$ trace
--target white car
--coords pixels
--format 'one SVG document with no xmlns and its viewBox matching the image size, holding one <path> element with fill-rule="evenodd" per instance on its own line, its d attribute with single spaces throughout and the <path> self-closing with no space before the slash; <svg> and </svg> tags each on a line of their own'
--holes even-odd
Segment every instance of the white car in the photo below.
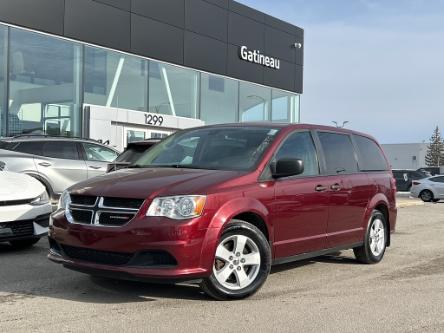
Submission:
<svg viewBox="0 0 444 333">
<path fill-rule="evenodd" d="M 415 180 L 412 182 L 411 193 L 412 196 L 421 198 L 425 202 L 437 202 L 440 200 L 444 200 L 444 174 L 418 180 Z"/>
<path fill-rule="evenodd" d="M 46 189 L 39 181 L 27 175 L 5 171 L 0 171 L 0 242 L 9 242 L 13 247 L 21 248 L 31 246 L 37 242 L 42 237 L 46 235 L 48 231 L 49 219 L 52 209 Z"/>
</svg>

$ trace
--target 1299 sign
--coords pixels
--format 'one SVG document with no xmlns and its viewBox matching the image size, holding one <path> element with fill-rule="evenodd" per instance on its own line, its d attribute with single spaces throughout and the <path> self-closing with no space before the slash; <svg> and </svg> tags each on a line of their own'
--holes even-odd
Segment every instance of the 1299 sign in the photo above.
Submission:
<svg viewBox="0 0 444 333">
<path fill-rule="evenodd" d="M 164 122 L 164 118 L 161 116 L 153 115 L 149 114 L 145 114 L 145 122 L 147 125 L 162 126 L 163 122 Z"/>
</svg>

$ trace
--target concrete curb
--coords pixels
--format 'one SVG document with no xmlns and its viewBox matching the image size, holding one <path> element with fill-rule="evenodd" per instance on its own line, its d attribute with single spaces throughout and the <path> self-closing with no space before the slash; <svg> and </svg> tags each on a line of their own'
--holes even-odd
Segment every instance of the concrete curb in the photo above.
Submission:
<svg viewBox="0 0 444 333">
<path fill-rule="evenodd" d="M 416 199 L 398 199 L 397 202 L 397 208 L 402 208 L 414 206 L 423 206 L 425 203 L 423 201 Z"/>
</svg>

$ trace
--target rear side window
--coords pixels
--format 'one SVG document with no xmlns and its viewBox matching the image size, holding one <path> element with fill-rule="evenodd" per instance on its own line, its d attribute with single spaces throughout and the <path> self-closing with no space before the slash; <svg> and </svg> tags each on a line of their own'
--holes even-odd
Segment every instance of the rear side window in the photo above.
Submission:
<svg viewBox="0 0 444 333">
<path fill-rule="evenodd" d="M 43 156 L 54 158 L 63 159 L 68 159 L 75 160 L 79 159 L 79 157 L 76 143 L 72 142 L 65 141 L 59 142 L 61 141 L 50 141 L 43 144 Z"/>
<path fill-rule="evenodd" d="M 319 132 L 318 134 L 323 150 L 325 158 L 327 171 L 328 174 L 336 174 L 353 173 L 358 171 L 358 168 L 353 145 L 350 136 L 342 134 L 326 132 Z"/>
<path fill-rule="evenodd" d="M 440 176 L 438 177 L 430 178 L 430 181 L 441 183 L 444 183 L 444 176 Z"/>
<path fill-rule="evenodd" d="M 87 143 L 83 143 L 84 151 L 85 149 L 86 159 L 89 161 L 99 161 L 110 162 L 114 161 L 117 157 L 118 154 L 113 150 L 99 145 Z"/>
<path fill-rule="evenodd" d="M 0 149 L 9 150 L 14 150 L 14 147 L 17 146 L 17 143 L 8 142 L 4 141 L 0 141 Z"/>
<path fill-rule="evenodd" d="M 376 143 L 372 140 L 368 138 L 359 135 L 355 135 L 354 137 L 359 150 L 359 163 L 361 171 L 382 171 L 387 170 L 387 164 L 383 155 L 380 149 Z"/>
<path fill-rule="evenodd" d="M 32 141 L 30 142 L 20 142 L 20 143 L 14 150 L 18 152 L 26 153 L 31 154 L 42 156 L 42 146 L 43 142 L 39 141 Z"/>
<path fill-rule="evenodd" d="M 310 132 L 297 132 L 290 135 L 279 149 L 275 156 L 275 160 L 283 158 L 292 158 L 301 159 L 304 163 L 304 171 L 302 176 L 311 176 L 319 174 L 319 168 L 316 150 Z"/>
</svg>

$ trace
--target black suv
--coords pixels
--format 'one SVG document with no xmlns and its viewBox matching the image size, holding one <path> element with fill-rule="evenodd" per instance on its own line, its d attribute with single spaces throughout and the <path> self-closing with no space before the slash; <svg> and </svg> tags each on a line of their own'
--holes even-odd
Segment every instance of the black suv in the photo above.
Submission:
<svg viewBox="0 0 444 333">
<path fill-rule="evenodd" d="M 396 182 L 397 190 L 399 191 L 406 192 L 410 191 L 412 185 L 412 181 L 420 179 L 426 178 L 429 176 L 425 173 L 420 171 L 415 170 L 401 169 L 396 169 L 392 170 L 394 178 L 395 178 Z"/>
</svg>

